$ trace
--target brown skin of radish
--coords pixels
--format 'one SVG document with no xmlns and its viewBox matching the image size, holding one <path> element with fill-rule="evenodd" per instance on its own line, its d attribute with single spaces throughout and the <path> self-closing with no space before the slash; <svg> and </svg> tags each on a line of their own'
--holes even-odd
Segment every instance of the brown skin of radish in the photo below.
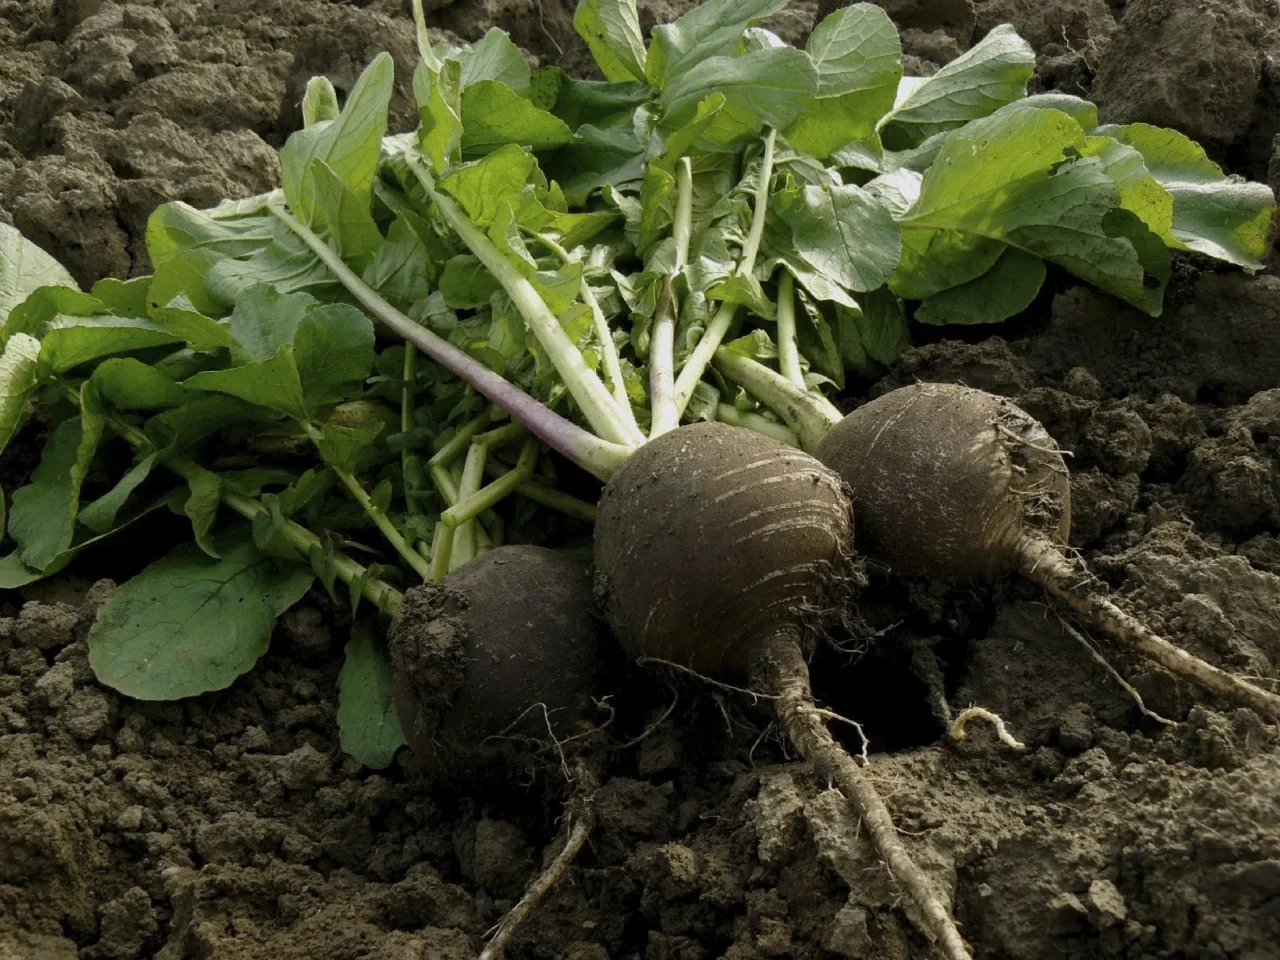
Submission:
<svg viewBox="0 0 1280 960">
<path fill-rule="evenodd" d="M 1039 536 L 1060 548 L 1067 543 L 1071 522 L 1069 473 L 1052 439 L 1039 423 L 1007 399 L 955 384 L 926 383 L 896 389 L 853 411 L 832 429 L 818 449 L 817 458 L 837 472 L 849 486 L 859 522 L 859 550 L 884 562 L 900 575 L 963 582 L 995 579 L 1018 569 L 1020 544 L 1029 536 Z"/>
<path fill-rule="evenodd" d="M 854 524 L 842 483 L 813 457 L 741 428 L 705 422 L 680 428 L 641 446 L 607 484 L 598 509 L 595 538 L 597 579 L 613 629 L 632 655 L 670 661 L 705 674 L 744 672 L 753 688 L 771 699 L 781 729 L 820 776 L 838 784 L 868 827 L 880 855 L 920 909 L 926 929 L 950 960 L 969 960 L 969 954 L 945 906 L 907 852 L 873 786 L 831 735 L 813 702 L 804 652 L 807 617 L 845 599 L 857 575 L 850 551 Z"/>
<path fill-rule="evenodd" d="M 753 647 L 785 631 L 801 636 L 802 613 L 838 605 L 851 572 L 852 516 L 840 480 L 813 457 L 746 429 L 715 423 L 697 423 L 668 432 L 641 447 L 608 482 L 599 504 L 595 532 L 596 575 L 610 625 L 629 653 L 673 662 L 705 674 L 745 671 Z"/>
<path fill-rule="evenodd" d="M 1062 553 L 1070 532 L 1070 476 L 1052 439 L 1037 421 L 1006 399 L 956 384 L 928 383 L 899 388 L 853 411 L 832 429 L 819 448 L 817 456 L 845 479 L 860 520 L 860 549 L 884 562 L 900 575 L 941 579 L 955 582 L 992 580 L 1015 571 L 1036 583 L 1108 634 L 1176 675 L 1259 712 L 1280 719 L 1280 698 L 1183 651 L 1088 586 L 1091 578 L 1083 563 Z"/>
<path fill-rule="evenodd" d="M 550 758 L 558 765 L 562 758 L 554 743 L 588 729 L 596 697 L 602 696 L 608 655 L 602 622 L 596 617 L 589 568 L 575 559 L 537 546 L 506 546 L 484 553 L 435 584 L 423 584 L 408 591 L 390 630 L 397 714 L 411 750 L 433 780 L 471 783 L 514 777 Z"/>
</svg>

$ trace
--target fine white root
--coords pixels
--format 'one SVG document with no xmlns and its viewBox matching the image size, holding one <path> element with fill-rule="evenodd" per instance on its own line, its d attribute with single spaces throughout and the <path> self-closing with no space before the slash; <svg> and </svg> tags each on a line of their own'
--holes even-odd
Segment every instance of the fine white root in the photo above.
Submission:
<svg viewBox="0 0 1280 960">
<path fill-rule="evenodd" d="M 979 719 L 987 721 L 994 726 L 998 739 L 1007 746 L 1016 751 L 1022 751 L 1026 749 L 1025 744 L 1018 740 L 1009 732 L 1005 723 L 999 715 L 985 708 L 978 706 L 970 706 L 955 717 L 950 730 L 950 736 L 957 741 L 962 741 L 966 738 L 965 727 L 971 720 Z"/>
</svg>

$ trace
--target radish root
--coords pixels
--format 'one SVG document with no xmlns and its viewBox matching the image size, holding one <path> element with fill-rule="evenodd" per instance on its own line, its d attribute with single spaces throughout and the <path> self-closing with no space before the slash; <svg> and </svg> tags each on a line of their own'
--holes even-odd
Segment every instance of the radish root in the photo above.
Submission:
<svg viewBox="0 0 1280 960">
<path fill-rule="evenodd" d="M 493 935 L 479 956 L 479 960 L 499 960 L 524 921 L 563 877 L 584 846 L 595 825 L 593 802 L 598 779 L 590 763 L 580 760 L 575 764 L 573 794 L 566 806 L 567 837 L 564 845 L 551 862 L 529 886 L 521 899 L 493 929 Z"/>
<path fill-rule="evenodd" d="M 1018 552 L 1021 573 L 1106 634 L 1179 677 L 1197 684 L 1213 693 L 1280 720 L 1280 696 L 1270 693 L 1196 657 L 1156 634 L 1135 618 L 1101 595 L 1081 592 L 1075 585 L 1080 573 L 1052 543 L 1033 537 L 1024 541 Z"/>
<path fill-rule="evenodd" d="M 923 917 L 925 931 L 940 945 L 947 960 L 973 960 L 949 912 L 925 873 L 916 865 L 903 844 L 882 799 L 852 757 L 833 739 L 811 697 L 807 664 L 796 641 L 786 640 L 761 644 L 750 668 L 754 678 L 773 698 L 778 721 L 790 742 L 812 763 L 818 776 L 836 784 L 857 812 L 870 833 L 875 848 L 897 882 L 907 891 Z"/>
<path fill-rule="evenodd" d="M 1007 746 L 1016 751 L 1022 751 L 1026 749 L 1025 744 L 1018 740 L 1009 732 L 1003 719 L 995 712 L 979 706 L 971 706 L 957 715 L 950 728 L 950 736 L 957 741 L 962 741 L 966 738 L 965 727 L 971 720 L 980 719 L 991 723 L 995 728 L 997 738 Z"/>
</svg>

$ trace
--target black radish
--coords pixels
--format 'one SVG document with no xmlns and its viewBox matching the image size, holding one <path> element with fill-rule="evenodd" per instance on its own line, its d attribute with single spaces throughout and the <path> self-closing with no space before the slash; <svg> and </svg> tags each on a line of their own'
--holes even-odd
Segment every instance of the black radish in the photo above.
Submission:
<svg viewBox="0 0 1280 960">
<path fill-rule="evenodd" d="M 853 517 L 841 480 L 814 457 L 750 430 L 717 423 L 700 423 L 669 431 L 639 448 L 608 482 L 599 505 L 595 538 L 596 576 L 611 627 L 631 654 L 711 675 L 745 675 L 750 686 L 771 701 L 781 728 L 800 753 L 812 762 L 819 778 L 838 784 L 865 822 L 880 855 L 920 909 L 926 930 L 938 940 L 951 960 L 970 957 L 947 910 L 902 844 L 884 804 L 860 768 L 831 735 L 812 696 L 805 653 L 814 633 L 810 623 L 846 603 L 857 574 L 852 555 Z"/>
<path fill-rule="evenodd" d="M 1172 672 L 1213 692 L 1274 717 L 1280 717 L 1280 698 L 1187 653 L 1157 634 L 1103 595 L 1081 560 L 1065 552 L 1071 527 L 1070 478 L 1060 451 L 1041 424 L 1009 400 L 965 386 L 943 383 L 921 383 L 893 390 L 853 411 L 833 425 L 816 449 L 817 457 L 847 482 L 859 521 L 859 550 L 903 575 L 957 582 L 987 581 L 1014 572 L 1028 578 L 1108 634 Z"/>
</svg>

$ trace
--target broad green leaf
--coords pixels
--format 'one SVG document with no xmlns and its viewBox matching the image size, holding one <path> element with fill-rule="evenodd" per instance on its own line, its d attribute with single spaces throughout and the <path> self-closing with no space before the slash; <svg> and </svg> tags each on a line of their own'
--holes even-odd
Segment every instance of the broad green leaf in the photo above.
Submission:
<svg viewBox="0 0 1280 960">
<path fill-rule="evenodd" d="M 836 11 L 815 27 L 806 48 L 817 69 L 818 83 L 816 97 L 785 132 L 786 139 L 795 149 L 821 158 L 854 141 L 861 141 L 875 136 L 877 122 L 893 107 L 902 71 L 900 42 L 896 27 L 881 8 L 868 3 L 859 3 Z"/>
<path fill-rule="evenodd" d="M 936 325 L 996 323 L 1014 316 L 1027 308 L 1035 298 L 1043 283 L 1046 273 L 1044 261 L 1038 257 L 1014 247 L 1005 250 L 992 268 L 979 278 L 951 288 L 923 301 L 915 312 L 915 319 L 923 323 Z"/>
<path fill-rule="evenodd" d="M 378 771 L 390 765 L 397 751 L 406 742 L 397 717 L 394 700 L 394 673 L 390 657 L 384 646 L 376 641 L 374 629 L 366 620 L 352 625 L 350 638 L 346 646 L 344 664 L 339 677 L 339 703 L 337 716 L 342 749 L 365 766 Z"/>
<path fill-rule="evenodd" d="M 195 541 L 201 550 L 210 557 L 217 559 L 220 555 L 212 537 L 212 532 L 222 498 L 222 483 L 217 475 L 199 467 L 187 476 L 189 493 L 182 509 L 191 522 Z"/>
<path fill-rule="evenodd" d="M 806 53 L 787 47 L 761 50 L 738 57 L 717 56 L 702 60 L 677 76 L 666 87 L 663 97 L 666 108 L 663 125 L 675 129 L 690 122 L 696 116 L 699 105 L 706 97 L 718 93 L 724 96 L 725 102 L 703 131 L 702 138 L 715 143 L 728 143 L 757 132 L 764 126 L 786 128 L 811 101 L 817 88 L 818 77 L 812 61 Z"/>
<path fill-rule="evenodd" d="M 296 216 L 310 224 L 318 224 L 321 210 L 311 162 L 316 159 L 324 161 L 362 203 L 368 204 L 381 150 L 381 140 L 386 131 L 388 110 L 394 83 L 394 61 L 388 53 L 382 53 L 365 69 L 352 90 L 338 118 L 297 131 L 291 135 L 280 153 L 283 187 L 287 203 Z"/>
<path fill-rule="evenodd" d="M 363 271 L 372 261 L 384 240 L 370 212 L 369 197 L 360 200 L 328 164 L 318 158 L 311 161 L 311 175 L 321 222 L 331 246 L 335 248 L 344 260 L 357 271 Z"/>
<path fill-rule="evenodd" d="M 364 379 L 370 375 L 373 366 L 375 336 L 372 322 L 365 313 L 348 304 L 320 305 L 309 311 L 298 325 L 293 340 L 293 352 L 306 406 L 309 411 L 359 395 Z"/>
<path fill-rule="evenodd" d="M 229 321 L 229 328 L 238 349 L 234 351 L 246 359 L 266 360 L 276 355 L 281 348 L 292 343 L 299 323 L 318 302 L 312 297 L 303 293 L 283 293 L 267 285 L 258 285 L 249 289 L 238 301 Z"/>
<path fill-rule="evenodd" d="M 193 349 L 208 351 L 231 346 L 233 339 L 229 326 L 199 312 L 185 295 L 178 295 L 166 305 L 150 305 L 149 316 L 154 324 L 184 341 Z"/>
<path fill-rule="evenodd" d="M 837 389 L 843 389 L 845 381 L 843 359 L 830 323 L 809 297 L 799 290 L 797 298 L 796 321 L 797 341 L 802 356 L 808 360 L 812 369 L 831 380 Z"/>
<path fill-rule="evenodd" d="M 227 305 L 224 298 L 215 293 L 210 287 L 209 276 L 211 269 L 226 257 L 220 250 L 206 247 L 192 247 L 178 252 L 157 267 L 147 292 L 149 310 L 166 306 L 180 296 L 190 303 L 192 309 L 206 316 L 215 316 L 224 313 Z"/>
<path fill-rule="evenodd" d="M 533 150 L 545 150 L 572 142 L 573 134 L 565 122 L 552 114 L 537 107 L 501 82 L 484 79 L 462 91 L 461 103 L 463 123 L 461 145 L 465 154 L 486 154 L 509 144 L 523 145 Z"/>
<path fill-rule="evenodd" d="M 1178 248 L 1192 250 L 1253 270 L 1261 269 L 1271 248 L 1276 207 L 1275 196 L 1267 185 L 1226 177 L 1200 146 L 1176 131 L 1144 124 L 1133 124 L 1122 126 L 1104 126 L 1095 131 L 1133 147 L 1141 154 L 1152 177 L 1173 199 L 1172 233 Z"/>
<path fill-rule="evenodd" d="M 519 49 L 501 28 L 491 27 L 481 39 L 468 47 L 448 52 L 447 59 L 457 60 L 461 67 L 460 83 L 462 90 L 481 81 L 498 81 L 518 92 L 525 92 L 530 84 L 531 71 Z"/>
<path fill-rule="evenodd" d="M 746 356 L 759 362 L 763 362 L 776 359 L 778 355 L 777 347 L 770 335 L 762 329 L 756 328 L 746 335 L 728 342 L 723 346 L 726 350 Z"/>
<path fill-rule="evenodd" d="M 17 550 L 4 557 L 0 558 L 0 590 L 11 590 L 19 588 L 40 580 L 48 574 L 32 568 L 23 563 Z"/>
<path fill-rule="evenodd" d="M 490 154 L 483 159 L 457 167 L 439 181 L 439 186 L 459 202 L 470 219 L 480 226 L 487 227 L 493 222 L 503 208 L 518 206 L 525 186 L 537 166 L 535 158 L 519 146 L 508 145 Z"/>
<path fill-rule="evenodd" d="M 86 402 L 83 414 L 63 422 L 48 437 L 40 463 L 28 484 L 13 492 L 9 514 L 9 535 L 18 543 L 20 559 L 29 567 L 43 571 L 73 543 L 81 487 L 90 462 L 102 437 L 103 427 L 101 416 Z M 87 388 L 81 395 L 87 399 L 93 395 Z"/>
<path fill-rule="evenodd" d="M 640 180 L 646 159 L 647 136 L 643 142 L 631 124 L 607 127 L 585 124 L 576 131 L 577 141 L 557 151 L 553 167 L 566 199 L 571 205 L 582 205 L 593 192 L 607 185 L 618 191 Z"/>
<path fill-rule="evenodd" d="M 805 185 L 775 194 L 774 207 L 778 215 L 791 229 L 794 251 L 824 275 L 849 290 L 868 291 L 881 286 L 897 266 L 901 246 L 898 228 L 887 208 L 868 192 L 854 185 L 832 186 Z"/>
<path fill-rule="evenodd" d="M 104 304 L 95 297 L 67 287 L 44 287 L 37 290 L 10 311 L 0 337 L 0 343 L 19 332 L 40 338 L 48 323 L 59 317 L 74 316 L 97 316 L 111 313 Z"/>
<path fill-rule="evenodd" d="M 303 126 L 310 127 L 325 122 L 336 120 L 341 112 L 336 91 L 331 81 L 325 76 L 315 76 L 308 81 L 302 102 Z"/>
<path fill-rule="evenodd" d="M 535 84 L 543 77 L 546 84 L 555 83 L 555 99 L 549 103 L 535 103 L 566 122 L 574 130 L 584 124 L 608 124 L 630 118 L 636 109 L 651 98 L 653 91 L 645 82 L 612 82 L 583 80 L 568 76 L 557 66 L 541 68 L 535 75 Z"/>
<path fill-rule="evenodd" d="M 40 363 L 42 370 L 52 373 L 62 373 L 101 357 L 179 342 L 179 338 L 150 321 L 138 319 L 107 316 L 89 317 L 60 317 L 47 324 L 41 339 Z"/>
<path fill-rule="evenodd" d="M 109 358 L 95 368 L 91 380 L 101 395 L 115 410 L 161 410 L 180 406 L 188 397 L 183 388 L 159 371 L 135 358 Z"/>
<path fill-rule="evenodd" d="M 1055 110 L 1070 115 L 1086 131 L 1092 131 L 1098 126 L 1098 108 L 1092 103 L 1078 97 L 1058 92 L 1048 92 L 1029 96 L 1018 102 L 1022 105 Z"/>
<path fill-rule="evenodd" d="M 646 51 L 638 17 L 635 0 L 580 0 L 573 19 L 575 30 L 586 43 L 595 61 L 608 81 L 645 80 Z"/>
<path fill-rule="evenodd" d="M 248 362 L 228 369 L 205 371 L 183 382 L 186 389 L 222 393 L 299 418 L 307 417 L 307 409 L 292 346 L 287 345 L 280 348 L 276 354 L 265 360 Z"/>
<path fill-rule="evenodd" d="M 230 204 L 208 210 L 199 210 L 181 201 L 173 201 L 160 206 L 151 215 L 147 222 L 146 243 L 153 266 L 157 269 L 186 249 L 210 249 L 224 257 L 249 257 L 265 248 L 273 239 L 276 218 L 260 210 L 247 214 L 232 213 L 239 208 Z"/>
<path fill-rule="evenodd" d="M 40 344 L 35 338 L 19 332 L 8 339 L 0 356 L 0 454 L 4 451 L 9 442 L 25 422 L 29 409 L 28 397 L 39 380 L 38 363 Z"/>
<path fill-rule="evenodd" d="M 758 281 L 752 276 L 735 274 L 709 287 L 705 292 L 707 299 L 735 303 L 745 306 L 758 316 L 771 321 L 775 319 L 775 305 L 765 294 Z"/>
<path fill-rule="evenodd" d="M 133 492 L 149 475 L 160 455 L 154 448 L 145 448 L 137 454 L 131 467 L 111 490 L 80 510 L 78 521 L 98 535 L 106 534 L 114 528 L 118 512 Z"/>
<path fill-rule="evenodd" d="M 1027 82 L 1034 71 L 1035 55 L 1031 48 L 1009 24 L 994 27 L 982 41 L 926 79 L 908 85 L 909 91 L 881 121 L 880 132 L 887 149 L 902 150 L 919 145 L 933 135 L 957 128 L 970 121 L 987 116 L 1002 107 L 1025 96 Z"/>
<path fill-rule="evenodd" d="M 901 351 L 911 343 L 902 302 L 886 288 L 882 287 L 862 298 L 862 316 L 857 320 L 862 344 L 868 354 L 879 363 L 888 366 L 896 362 Z"/>
<path fill-rule="evenodd" d="M 0 222 L 0 329 L 4 328 L 11 310 L 40 287 L 55 286 L 78 290 L 78 286 L 71 275 L 58 261 L 38 246 L 24 237 L 16 228 Z"/>
<path fill-rule="evenodd" d="M 358 474 L 372 454 L 372 447 L 383 428 L 383 424 L 373 423 L 352 427 L 326 425 L 315 439 L 316 446 L 325 462 L 338 469 Z"/>
<path fill-rule="evenodd" d="M 439 73 L 429 73 L 425 65 L 420 64 L 415 75 L 415 88 L 425 87 L 425 96 L 420 96 L 418 101 L 421 124 L 418 133 L 421 148 L 435 170 L 441 173 L 451 165 L 460 146 L 462 133 L 462 67 L 456 60 L 444 61 Z"/>
<path fill-rule="evenodd" d="M 1098 158 L 1066 159 L 1081 154 L 1087 145 L 1084 133 L 1072 118 L 1057 111 L 1013 106 L 953 133 L 923 180 L 919 199 L 902 219 L 903 256 L 890 284 L 897 295 L 920 300 L 985 274 L 1009 244 L 1056 263 L 1085 280 L 1156 316 L 1170 269 L 1147 238 L 1156 239 L 1136 217 L 1119 208 L 1119 191 Z"/>
<path fill-rule="evenodd" d="M 91 288 L 90 295 L 101 301 L 110 313 L 118 316 L 144 318 L 148 316 L 149 301 L 148 296 L 153 277 L 143 276 L 124 281 L 110 277 L 99 280 Z"/>
<path fill-rule="evenodd" d="M 211 559 L 192 544 L 183 545 L 118 588 L 101 610 L 89 636 L 90 662 L 99 681 L 128 696 L 144 700 L 177 700 L 226 687 L 251 668 L 267 649 L 277 617 L 303 597 L 314 578 L 310 570 L 299 564 L 284 564 L 264 555 L 242 534 L 224 546 L 222 560 Z"/>
<path fill-rule="evenodd" d="M 460 255 L 447 261 L 441 276 L 439 288 L 447 305 L 452 309 L 480 308 L 488 304 L 492 295 L 501 288 L 488 270 L 473 255 Z"/>
<path fill-rule="evenodd" d="M 365 271 L 362 279 L 389 300 L 403 306 L 426 297 L 431 291 L 433 276 L 429 253 L 420 236 L 405 216 L 397 216 L 390 226 L 386 240 L 379 249 L 373 261 Z"/>
<path fill-rule="evenodd" d="M 210 294 L 223 304 L 224 310 L 236 304 L 248 289 L 257 284 L 266 284 L 281 293 L 306 293 L 324 301 L 346 298 L 345 290 L 332 273 L 315 255 L 305 242 L 275 218 L 271 217 L 273 224 L 270 242 L 253 255 L 242 258 L 225 258 L 218 261 L 208 270 L 205 279 Z"/>
<path fill-rule="evenodd" d="M 1181 246 L 1172 234 L 1174 203 L 1172 197 L 1150 174 L 1141 155 L 1137 150 L 1110 137 L 1089 136 L 1083 154 L 1098 158 L 1109 178 L 1116 184 L 1120 205 L 1140 218 L 1151 231 L 1169 246 Z"/>
<path fill-rule="evenodd" d="M 516 221 L 520 226 L 540 232 L 549 232 L 558 236 L 562 246 L 569 250 L 586 243 L 600 232 L 616 222 L 619 217 L 613 211 L 565 212 L 549 209 L 530 192 L 526 192 L 516 215 Z"/>
<path fill-rule="evenodd" d="M 746 28 L 767 18 L 785 7 L 788 0 L 709 0 L 690 9 L 672 23 L 656 26 L 652 32 L 650 48 L 646 60 L 646 78 L 651 85 L 662 89 L 697 64 L 710 58 L 731 54 L 741 41 Z"/>
<path fill-rule="evenodd" d="M 702 140 L 707 131 L 716 120 L 718 114 L 726 105 L 727 99 L 722 93 L 712 93 L 699 102 L 693 115 L 684 126 L 678 128 L 667 136 L 664 157 L 669 164 L 673 164 L 690 151 L 694 144 Z"/>
</svg>

